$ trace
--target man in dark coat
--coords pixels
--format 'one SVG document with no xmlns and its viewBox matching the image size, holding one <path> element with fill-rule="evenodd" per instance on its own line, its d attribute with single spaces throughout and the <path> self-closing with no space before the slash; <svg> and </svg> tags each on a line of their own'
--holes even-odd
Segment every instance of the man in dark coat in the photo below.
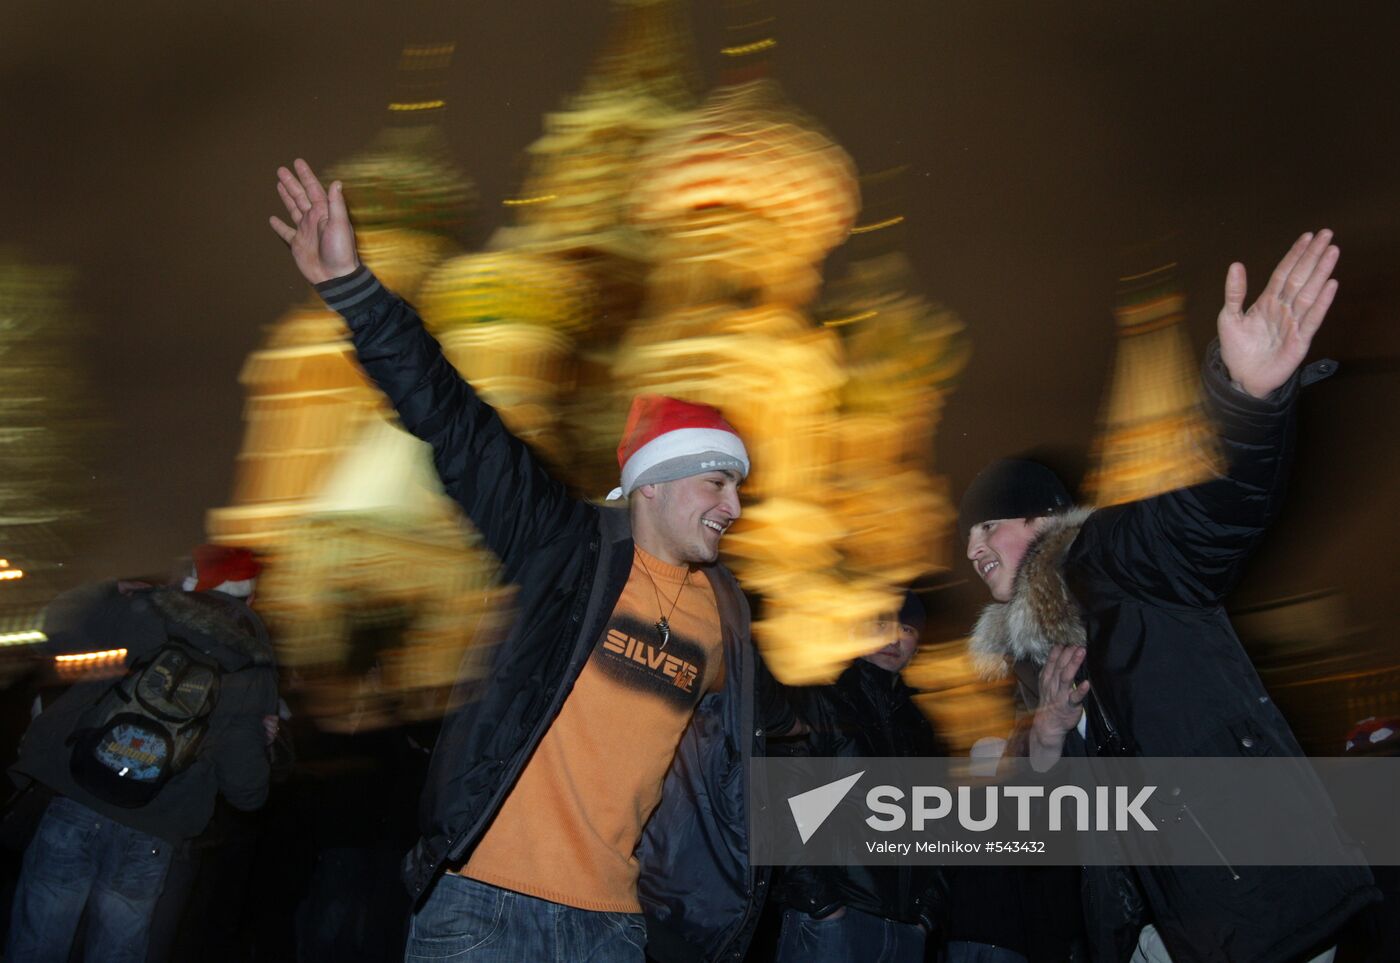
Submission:
<svg viewBox="0 0 1400 963">
<path fill-rule="evenodd" d="M 204 664 L 218 666 L 217 696 L 193 762 L 170 778 L 148 802 L 135 806 L 114 802 L 76 774 L 77 741 L 115 683 L 111 678 L 77 682 L 36 718 L 25 735 L 11 777 L 22 786 L 33 782 L 55 794 L 24 856 L 5 953 L 6 960 L 65 962 L 86 907 L 86 960 L 144 962 L 151 918 L 177 845 L 204 832 L 219 794 L 238 810 L 257 810 L 266 800 L 270 778 L 265 718 L 277 712 L 277 683 L 272 647 L 260 619 L 240 598 L 250 595 L 257 564 L 245 550 L 211 548 L 188 589 L 137 587 L 129 583 L 104 583 L 77 589 L 55 600 L 46 611 L 44 628 L 50 648 L 59 655 L 125 648 L 127 665 L 139 664 L 178 639 Z"/>
<path fill-rule="evenodd" d="M 774 897 L 785 907 L 776 963 L 813 960 L 879 963 L 922 963 L 926 935 L 939 929 L 940 916 L 945 909 L 945 883 L 937 866 L 795 866 L 785 870 Z M 913 592 L 907 592 L 900 612 L 868 625 L 873 651 L 853 662 L 832 685 L 790 689 L 797 713 L 810 728 L 810 753 L 815 756 L 888 757 L 946 756 L 945 749 L 900 674 L 916 652 L 924 621 L 923 605 Z"/>
<path fill-rule="evenodd" d="M 405 428 L 431 445 L 439 477 L 501 562 L 503 579 L 517 586 L 517 616 L 480 682 L 461 692 L 436 744 L 420 811 L 421 838 L 405 860 L 405 878 L 415 903 L 406 952 L 409 958 L 467 954 L 480 960 L 643 960 L 643 950 L 658 960 L 741 960 L 752 935 L 767 888 L 767 872 L 748 863 L 747 772 L 750 754 L 762 751 L 766 730 L 787 731 L 794 726 L 792 713 L 763 681 L 763 667 L 749 639 L 749 609 L 733 577 L 717 562 L 720 539 L 740 513 L 738 489 L 750 466 L 742 442 L 716 409 L 672 399 L 642 398 L 635 403 L 618 452 L 626 507 L 602 507 L 573 498 L 449 364 L 413 310 L 360 265 L 340 184 L 326 192 L 304 160 L 280 170 L 278 189 L 292 224 L 271 219 L 304 276 L 348 323 L 360 364 L 391 400 Z"/>
<path fill-rule="evenodd" d="M 959 523 L 968 540 L 967 556 L 995 599 L 979 619 L 970 644 L 990 674 L 1015 673 L 1018 705 L 1033 714 L 1025 749 L 1037 770 L 1051 767 L 1062 753 L 1169 757 L 1300 756 L 1302 751 L 1239 643 L 1222 605 L 1249 553 L 1280 509 L 1299 388 L 1331 373 L 1331 361 L 1298 370 L 1337 290 L 1331 273 L 1339 256 L 1328 231 L 1303 235 L 1279 264 L 1261 297 L 1245 312 L 1245 268 L 1231 265 L 1218 325 L 1219 343 L 1210 348 L 1204 370 L 1204 401 L 1218 428 L 1225 461 L 1223 476 L 1140 502 L 1096 510 L 1072 509 L 1065 486 L 1046 467 L 1027 461 L 997 462 L 976 479 L 964 497 Z M 1088 866 L 1085 872 L 1085 914 L 1098 959 L 1163 961 L 1294 961 L 1315 956 L 1346 919 L 1377 896 L 1364 868 L 1137 866 L 1135 872 Z M 1305 807 L 1318 801 L 1281 798 L 1279 806 Z M 1318 834 L 1334 834 L 1331 820 L 1318 818 Z"/>
</svg>

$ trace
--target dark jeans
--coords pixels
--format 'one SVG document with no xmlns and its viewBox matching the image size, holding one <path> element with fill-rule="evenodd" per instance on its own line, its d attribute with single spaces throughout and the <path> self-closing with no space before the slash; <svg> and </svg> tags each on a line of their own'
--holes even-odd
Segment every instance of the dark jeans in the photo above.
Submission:
<svg viewBox="0 0 1400 963">
<path fill-rule="evenodd" d="M 54 798 L 25 854 L 15 897 L 4 959 L 32 963 L 65 963 L 85 906 L 88 910 L 84 959 L 128 963 L 144 962 L 151 915 L 165 881 L 174 844 L 120 824 L 66 797 Z"/>
<path fill-rule="evenodd" d="M 817 919 L 795 909 L 784 909 L 776 959 L 777 963 L 805 963 L 812 960 L 833 963 L 921 963 L 924 957 L 924 935 L 920 926 L 889 920 L 848 907 L 842 916 Z"/>
<path fill-rule="evenodd" d="M 1024 955 L 1009 949 L 988 944 L 964 941 L 950 941 L 947 947 L 946 963 L 1026 963 L 1027 959 Z"/>
<path fill-rule="evenodd" d="M 437 881 L 428 899 L 411 919 L 405 954 L 405 962 L 452 959 L 486 963 L 628 963 L 643 963 L 646 932 L 642 914 L 586 911 L 513 892 L 448 873 Z"/>
</svg>

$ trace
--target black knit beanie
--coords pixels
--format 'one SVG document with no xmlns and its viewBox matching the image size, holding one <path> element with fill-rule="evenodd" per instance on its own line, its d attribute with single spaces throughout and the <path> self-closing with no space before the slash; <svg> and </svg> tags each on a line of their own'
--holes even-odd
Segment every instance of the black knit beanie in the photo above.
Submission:
<svg viewBox="0 0 1400 963">
<path fill-rule="evenodd" d="M 1055 473 L 1040 463 L 1024 459 L 1003 459 L 991 464 L 976 477 L 963 495 L 959 512 L 959 531 L 965 540 L 974 524 L 993 519 L 1028 518 L 1056 514 L 1072 506 L 1069 490 Z"/>
<path fill-rule="evenodd" d="M 926 615 L 924 605 L 916 593 L 911 590 L 906 590 L 902 605 L 897 617 L 900 623 L 914 628 L 921 634 L 923 633 L 926 619 Z"/>
</svg>

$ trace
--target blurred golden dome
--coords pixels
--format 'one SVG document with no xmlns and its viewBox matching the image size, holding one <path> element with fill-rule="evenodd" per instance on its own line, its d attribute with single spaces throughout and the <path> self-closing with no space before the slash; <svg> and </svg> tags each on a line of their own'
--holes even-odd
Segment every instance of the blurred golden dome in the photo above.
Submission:
<svg viewBox="0 0 1400 963">
<path fill-rule="evenodd" d="M 697 213 L 724 206 L 752 211 L 779 225 L 787 248 L 812 264 L 845 240 L 859 207 L 859 193 L 854 166 L 846 153 L 785 100 L 777 83 L 766 78 L 717 89 L 689 121 L 653 140 L 644 150 L 629 204 L 631 220 L 643 227 L 667 229 Z"/>
<path fill-rule="evenodd" d="M 505 322 L 536 325 L 561 331 L 572 331 L 584 325 L 590 317 L 592 294 L 588 280 L 570 264 L 549 256 L 516 251 L 464 255 L 445 262 L 425 280 L 419 300 L 422 315 L 431 331 L 439 331 L 463 325 Z"/>
<path fill-rule="evenodd" d="M 473 182 L 451 159 L 448 145 L 440 129 L 425 118 L 416 118 L 423 121 L 409 126 L 389 126 L 379 132 L 367 149 L 338 164 L 328 172 L 330 178 L 343 181 L 350 213 L 358 230 L 394 227 L 434 234 L 460 242 L 475 203 L 476 192 Z M 436 115 L 446 108 L 437 106 L 424 111 Z"/>
<path fill-rule="evenodd" d="M 406 45 L 402 50 L 393 97 L 387 105 L 386 123 L 367 148 L 335 166 L 327 173 L 343 182 L 350 212 L 357 229 L 397 228 L 437 235 L 460 243 L 477 194 L 473 182 L 455 162 L 441 126 L 447 110 L 443 94 L 454 48 L 451 42 Z"/>
</svg>

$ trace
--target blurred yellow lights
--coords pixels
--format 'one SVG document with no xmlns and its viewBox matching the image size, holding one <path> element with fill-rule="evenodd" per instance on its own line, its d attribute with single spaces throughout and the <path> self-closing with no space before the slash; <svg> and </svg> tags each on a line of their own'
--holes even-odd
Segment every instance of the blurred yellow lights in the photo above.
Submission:
<svg viewBox="0 0 1400 963">
<path fill-rule="evenodd" d="M 0 634 L 0 646 L 7 646 L 37 644 L 47 641 L 47 636 L 42 631 L 33 630 Z"/>
<path fill-rule="evenodd" d="M 126 659 L 128 651 L 125 647 L 113 649 L 66 655 L 59 655 L 54 657 L 55 662 L 61 665 L 81 665 L 85 666 L 115 662 Z"/>
<path fill-rule="evenodd" d="M 25 573 L 20 569 L 15 569 L 7 568 L 0 572 L 0 580 L 11 580 L 23 578 Z"/>
<path fill-rule="evenodd" d="M 1120 283 L 1133 282 L 1138 281 L 1167 272 L 1174 271 L 1178 266 L 1177 262 L 1173 261 L 1147 271 L 1123 276 L 1118 279 Z"/>
<path fill-rule="evenodd" d="M 894 226 L 901 223 L 906 219 L 901 215 L 897 215 L 868 225 L 855 226 L 850 229 L 850 235 L 859 235 L 868 233 Z"/>
<path fill-rule="evenodd" d="M 872 319 L 878 315 L 878 311 L 874 310 L 868 310 L 856 314 L 841 318 L 832 319 L 822 322 L 823 326 L 828 327 L 839 327 Z"/>
<path fill-rule="evenodd" d="M 531 197 L 508 199 L 503 200 L 502 205 L 508 207 L 517 207 L 549 202 L 557 199 L 557 195 L 553 194 L 545 194 Z"/>
<path fill-rule="evenodd" d="M 410 46 L 404 49 L 404 56 L 409 59 L 418 58 L 440 57 L 450 55 L 455 51 L 455 42 L 447 42 L 420 46 Z"/>
<path fill-rule="evenodd" d="M 736 57 L 749 55 L 773 48 L 778 44 L 774 38 L 765 38 L 752 43 L 722 48 L 721 53 L 726 56 Z"/>
<path fill-rule="evenodd" d="M 413 102 L 392 102 L 388 104 L 388 110 L 396 112 L 409 112 L 439 109 L 446 107 L 446 102 L 441 99 Z"/>
</svg>

